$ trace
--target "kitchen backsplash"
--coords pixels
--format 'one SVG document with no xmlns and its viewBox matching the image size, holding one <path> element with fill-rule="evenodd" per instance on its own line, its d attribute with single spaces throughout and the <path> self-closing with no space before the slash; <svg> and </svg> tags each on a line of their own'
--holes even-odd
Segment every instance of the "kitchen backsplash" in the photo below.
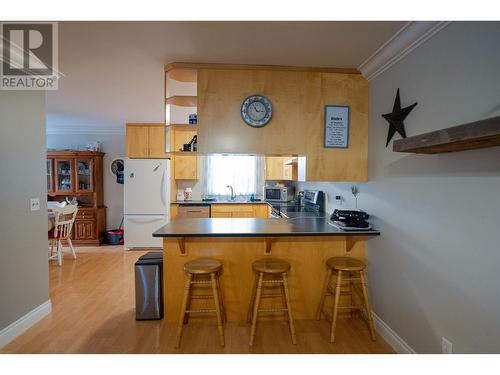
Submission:
<svg viewBox="0 0 500 375">
<path fill-rule="evenodd" d="M 351 191 L 351 187 L 355 186 L 359 189 L 358 200 L 358 208 L 363 209 L 363 184 L 358 183 L 340 182 L 297 182 L 297 192 L 308 189 L 311 190 L 320 190 L 325 192 L 326 198 L 326 210 L 329 214 L 335 210 L 333 209 L 351 209 L 356 208 L 356 200 Z M 338 201 L 334 198 L 341 195 L 342 199 Z"/>
</svg>

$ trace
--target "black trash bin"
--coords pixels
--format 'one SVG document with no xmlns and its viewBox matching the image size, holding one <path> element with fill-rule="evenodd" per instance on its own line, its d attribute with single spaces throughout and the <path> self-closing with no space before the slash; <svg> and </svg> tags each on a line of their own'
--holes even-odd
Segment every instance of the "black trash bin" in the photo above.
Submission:
<svg viewBox="0 0 500 375">
<path fill-rule="evenodd" d="M 163 259 L 163 252 L 149 252 L 140 257 L 135 264 L 135 287 L 136 309 L 136 320 L 158 320 L 163 318 L 163 285 L 162 281 Z"/>
</svg>

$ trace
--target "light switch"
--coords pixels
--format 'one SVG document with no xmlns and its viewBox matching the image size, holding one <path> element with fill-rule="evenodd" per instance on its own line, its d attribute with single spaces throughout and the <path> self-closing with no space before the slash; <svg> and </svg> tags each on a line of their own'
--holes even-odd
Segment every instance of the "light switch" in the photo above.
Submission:
<svg viewBox="0 0 500 375">
<path fill-rule="evenodd" d="M 31 198 L 30 201 L 30 211 L 39 211 L 40 209 L 40 199 L 38 198 Z"/>
</svg>

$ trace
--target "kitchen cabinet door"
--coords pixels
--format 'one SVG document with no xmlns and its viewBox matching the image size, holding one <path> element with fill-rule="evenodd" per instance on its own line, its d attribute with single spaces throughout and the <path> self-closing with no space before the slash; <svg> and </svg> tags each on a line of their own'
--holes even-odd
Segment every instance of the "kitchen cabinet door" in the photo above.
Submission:
<svg viewBox="0 0 500 375">
<path fill-rule="evenodd" d="M 76 182 L 75 187 L 77 192 L 94 192 L 93 171 L 93 165 L 94 163 L 93 159 L 76 159 Z"/>
<path fill-rule="evenodd" d="M 258 204 L 254 205 L 254 217 L 259 218 L 269 218 L 270 216 L 270 206 L 266 204 Z"/>
<path fill-rule="evenodd" d="M 291 164 L 285 164 L 285 162 L 289 162 L 295 158 L 290 157 L 270 156 L 266 158 L 266 180 L 297 180 L 297 163 Z"/>
<path fill-rule="evenodd" d="M 126 128 L 126 138 L 127 156 L 130 158 L 149 158 L 149 126 L 128 125 Z"/>
<path fill-rule="evenodd" d="M 166 137 L 165 126 L 150 126 L 148 130 L 149 148 L 149 158 L 167 158 L 166 149 Z"/>
<path fill-rule="evenodd" d="M 197 156 L 193 156 L 191 155 L 187 156 L 181 155 L 176 155 L 174 158 L 174 179 L 198 179 L 198 160 Z"/>
<path fill-rule="evenodd" d="M 74 159 L 55 159 L 55 187 L 57 192 L 70 192 L 74 191 Z"/>
<path fill-rule="evenodd" d="M 269 156 L 270 157 L 266 157 L 266 168 L 265 179 L 268 180 L 283 180 L 283 158 L 281 157 Z"/>
<path fill-rule="evenodd" d="M 46 166 L 47 172 L 46 174 L 47 178 L 47 191 L 49 194 L 54 192 L 55 191 L 54 186 L 54 177 L 53 173 L 54 167 L 54 159 L 50 158 L 48 158 L 46 162 Z"/>
<path fill-rule="evenodd" d="M 77 240 L 90 240 L 95 239 L 95 221 L 93 220 L 77 220 L 74 224 L 74 239 Z"/>
<path fill-rule="evenodd" d="M 210 218 L 231 218 L 233 217 L 231 212 L 213 212 L 212 210 Z"/>
</svg>

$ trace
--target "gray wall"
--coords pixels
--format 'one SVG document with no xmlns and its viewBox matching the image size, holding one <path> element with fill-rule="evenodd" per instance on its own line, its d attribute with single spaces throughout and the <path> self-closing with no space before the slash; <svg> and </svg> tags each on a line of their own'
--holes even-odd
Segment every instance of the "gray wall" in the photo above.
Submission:
<svg viewBox="0 0 500 375">
<path fill-rule="evenodd" d="M 45 138 L 45 97 L 44 92 L 0 91 L 0 213 L 0 287 L 0 330 L 21 317 L 49 299 L 47 251 L 47 228 L 45 158 L 46 149 Z M 41 202 L 41 211 L 30 212 L 29 198 L 39 197 Z"/>
<path fill-rule="evenodd" d="M 360 185 L 359 206 L 374 215 L 374 222 L 383 235 L 367 242 L 368 270 L 373 311 L 418 353 L 440 353 L 442 336 L 452 341 L 454 353 L 500 353 L 500 273 L 497 268 L 500 263 L 500 147 L 438 155 L 423 155 L 392 153 L 392 144 L 384 148 L 388 125 L 380 115 L 391 111 L 397 88 L 401 90 L 402 106 L 419 103 L 407 119 L 406 128 L 408 136 L 493 116 L 500 115 L 500 51 L 497 47 L 500 40 L 500 23 L 453 23 L 370 82 L 369 182 Z M 348 184 L 317 183 L 299 185 L 326 189 L 331 199 L 340 192 L 346 199 L 346 207 L 353 203 Z M 330 202 L 330 211 L 335 206 Z"/>
<path fill-rule="evenodd" d="M 89 143 L 97 142 L 101 142 L 102 146 L 102 151 L 106 153 L 103 163 L 104 203 L 107 208 L 107 229 L 118 228 L 123 216 L 123 185 L 117 183 L 109 171 L 109 166 L 112 160 L 117 157 L 125 157 L 125 134 L 48 134 L 47 136 L 47 147 L 51 149 L 57 149 L 76 148 L 79 146 L 84 146 Z"/>
</svg>

